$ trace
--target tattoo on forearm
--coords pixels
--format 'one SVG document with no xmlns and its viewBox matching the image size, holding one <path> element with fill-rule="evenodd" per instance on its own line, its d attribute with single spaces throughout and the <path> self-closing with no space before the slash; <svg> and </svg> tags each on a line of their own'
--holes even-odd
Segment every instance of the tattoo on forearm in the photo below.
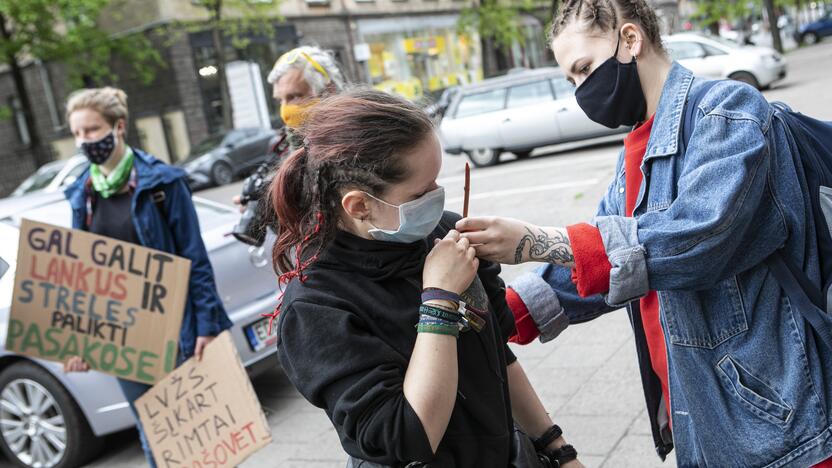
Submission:
<svg viewBox="0 0 832 468">
<path fill-rule="evenodd" d="M 558 232 L 551 236 L 542 229 L 538 228 L 538 232 L 536 233 L 527 227 L 528 234 L 524 235 L 521 239 L 515 251 L 515 263 L 522 263 L 525 253 L 529 260 L 564 265 L 569 265 L 574 263 L 574 257 L 568 237 L 564 233 Z"/>
</svg>

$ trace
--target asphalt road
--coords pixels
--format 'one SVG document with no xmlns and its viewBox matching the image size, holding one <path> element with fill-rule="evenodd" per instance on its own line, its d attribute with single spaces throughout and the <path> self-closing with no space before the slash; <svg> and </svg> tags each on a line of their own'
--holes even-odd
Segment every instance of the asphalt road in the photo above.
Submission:
<svg viewBox="0 0 832 468">
<path fill-rule="evenodd" d="M 585 325 L 570 328 L 553 343 L 514 347 L 515 351 L 554 419 L 560 424 L 588 467 L 625 467 L 676 466 L 672 459 L 662 465 L 653 451 L 637 370 L 631 332 L 625 313 L 617 312 Z M 562 225 L 587 220 L 592 214 L 612 175 L 620 143 L 614 142 L 577 148 L 573 145 L 540 149 L 530 160 L 514 161 L 506 154 L 503 163 L 495 167 L 472 170 L 470 215 L 493 215 L 508 216 L 548 225 Z M 309 405 L 293 388 L 276 366 L 275 369 L 256 379 L 254 385 L 273 431 L 275 442 L 244 463 L 244 467 L 343 467 L 346 459 L 333 429 L 322 411 Z M 790 73 L 786 80 L 765 93 L 769 100 L 782 100 L 803 113 L 832 121 L 832 40 L 788 54 Z M 135 431 L 126 431 L 107 438 L 107 450 L 91 467 L 144 467 Z M 439 182 L 446 187 L 449 210 L 461 210 L 464 159 L 446 156 Z M 238 184 L 200 192 L 200 196 L 226 203 L 240 190 Z M 520 272 L 535 266 L 525 265 L 504 268 L 504 277 L 508 283 Z"/>
</svg>

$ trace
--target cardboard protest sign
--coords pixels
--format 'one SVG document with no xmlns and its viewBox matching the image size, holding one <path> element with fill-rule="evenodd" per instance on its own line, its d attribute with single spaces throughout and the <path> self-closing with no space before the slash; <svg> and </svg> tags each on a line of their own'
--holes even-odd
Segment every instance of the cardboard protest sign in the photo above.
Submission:
<svg viewBox="0 0 832 468">
<path fill-rule="evenodd" d="M 191 358 L 163 379 L 136 401 L 137 411 L 157 464 L 161 468 L 236 466 L 258 450 L 271 442 L 271 436 L 265 417 L 247 374 L 240 360 L 228 331 L 221 334 L 205 348 L 201 363 Z"/>
<path fill-rule="evenodd" d="M 179 335 L 188 288 L 190 261 L 159 251 L 78 230 L 72 230 L 24 219 L 21 226 L 13 299 L 8 327 L 6 345 L 8 350 L 32 356 L 62 362 L 72 356 L 81 356 L 92 369 L 126 379 L 153 384 L 173 369 L 176 361 Z"/>
</svg>

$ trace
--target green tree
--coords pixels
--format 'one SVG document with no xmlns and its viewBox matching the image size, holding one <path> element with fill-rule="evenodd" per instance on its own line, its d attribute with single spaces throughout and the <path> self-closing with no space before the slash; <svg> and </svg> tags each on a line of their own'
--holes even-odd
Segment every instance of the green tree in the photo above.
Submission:
<svg viewBox="0 0 832 468">
<path fill-rule="evenodd" d="M 111 66 L 115 56 L 132 65 L 132 71 L 144 81 L 149 83 L 153 78 L 158 65 L 163 63 L 160 56 L 143 34 L 116 37 L 99 27 L 98 21 L 103 10 L 115 2 L 111 0 L 0 0 L 0 62 L 8 65 L 30 137 L 30 144 L 36 164 L 40 165 L 51 160 L 51 153 L 42 140 L 36 125 L 30 99 L 23 76 L 23 67 L 33 60 L 64 63 L 71 85 L 79 85 L 83 77 L 93 82 L 113 81 L 118 78 Z"/>
<path fill-rule="evenodd" d="M 483 42 L 491 42 L 499 49 L 511 56 L 512 47 L 516 44 L 520 46 L 521 52 L 525 50 L 525 38 L 522 25 L 522 15 L 549 6 L 556 9 L 557 0 L 550 1 L 542 0 L 473 0 L 471 4 L 462 10 L 457 25 L 458 31 L 463 34 L 477 33 Z"/>
<path fill-rule="evenodd" d="M 230 39 L 232 46 L 237 49 L 244 49 L 249 42 L 247 38 L 250 33 L 267 34 L 273 30 L 272 24 L 275 19 L 281 20 L 279 13 L 279 0 L 195 0 L 195 4 L 203 8 L 208 15 L 207 28 L 211 31 L 213 43 L 217 58 L 217 76 L 221 94 L 223 122 L 224 129 L 229 129 L 233 127 L 233 117 L 231 103 L 225 75 L 225 63 L 226 57 L 225 38 Z M 199 22 L 187 25 L 188 30 L 205 30 L 207 24 Z"/>
</svg>

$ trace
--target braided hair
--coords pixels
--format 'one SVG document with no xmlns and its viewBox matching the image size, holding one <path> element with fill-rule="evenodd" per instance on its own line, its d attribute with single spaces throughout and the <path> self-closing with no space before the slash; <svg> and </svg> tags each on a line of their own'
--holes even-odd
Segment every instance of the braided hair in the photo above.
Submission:
<svg viewBox="0 0 832 468">
<path fill-rule="evenodd" d="M 304 146 L 291 154 L 281 165 L 270 187 L 270 198 L 280 223 L 278 237 L 273 249 L 273 266 L 280 276 L 279 283 L 284 284 L 295 278 L 305 280 L 304 270 L 317 260 L 319 254 L 336 235 L 340 216 L 342 212 L 341 202 L 343 190 L 362 190 L 381 198 L 389 187 L 408 178 L 407 168 L 402 156 L 434 133 L 434 126 L 427 114 L 414 104 L 402 98 L 369 88 L 359 87 L 328 98 L 313 107 L 300 131 L 304 138 Z M 279 309 L 267 316 L 274 318 L 279 313 Z"/>
<path fill-rule="evenodd" d="M 555 16 L 549 31 L 549 42 L 560 34 L 570 24 L 575 21 L 579 21 L 586 25 L 588 29 L 594 29 L 602 32 L 606 32 L 618 29 L 623 23 L 630 22 L 639 24 L 644 30 L 648 40 L 657 50 L 663 51 L 659 21 L 654 9 L 644 0 L 565 0 Z"/>
</svg>

